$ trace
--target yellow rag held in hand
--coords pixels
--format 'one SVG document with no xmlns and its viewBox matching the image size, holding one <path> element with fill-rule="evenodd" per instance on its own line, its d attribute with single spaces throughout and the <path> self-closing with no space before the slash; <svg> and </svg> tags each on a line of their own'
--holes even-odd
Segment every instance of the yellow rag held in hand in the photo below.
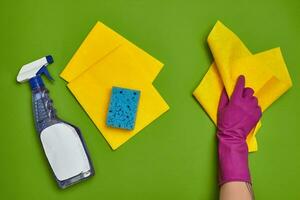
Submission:
<svg viewBox="0 0 300 200">
<path fill-rule="evenodd" d="M 213 28 L 208 37 L 208 44 L 214 59 L 214 61 L 207 72 L 199 85 L 193 93 L 193 94 L 216 125 L 217 119 L 217 109 L 222 89 L 225 87 L 228 95 L 231 95 L 235 85 L 238 76 L 243 74 L 246 78 L 246 86 L 254 89 L 255 95 L 258 99 L 259 104 L 264 112 L 267 108 L 293 85 L 279 47 L 253 55 L 236 35 L 230 30 L 218 21 Z M 257 143 L 255 135 L 262 124 L 259 122 L 255 128 L 249 134 L 247 140 L 248 148 L 250 152 L 257 151 Z"/>
<path fill-rule="evenodd" d="M 170 108 L 154 87 L 152 83 L 162 68 L 163 64 L 118 34 L 100 22 L 97 22 L 63 71 L 60 76 L 68 82 L 68 87 L 113 149 L 116 149 L 169 109 Z M 135 126 L 131 131 L 113 128 L 106 126 L 106 116 L 108 108 L 111 91 L 113 86 L 135 89 L 141 91 Z"/>
</svg>

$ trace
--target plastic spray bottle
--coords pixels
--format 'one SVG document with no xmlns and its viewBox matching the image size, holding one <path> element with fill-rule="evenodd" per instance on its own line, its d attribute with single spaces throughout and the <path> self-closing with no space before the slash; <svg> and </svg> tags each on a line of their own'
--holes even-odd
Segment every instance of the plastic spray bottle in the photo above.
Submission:
<svg viewBox="0 0 300 200">
<path fill-rule="evenodd" d="M 35 125 L 35 127 L 47 158 L 53 172 L 55 178 L 60 188 L 64 188 L 82 180 L 86 179 L 94 174 L 93 166 L 84 141 L 79 128 L 58 118 L 56 114 L 56 111 L 53 107 L 52 101 L 49 96 L 49 92 L 46 88 L 41 77 L 44 73 L 48 79 L 52 80 L 52 79 L 46 67 L 53 62 L 52 56 L 47 56 L 23 66 L 19 72 L 17 79 L 18 82 L 24 82 L 29 81 L 32 93 L 32 102 Z"/>
</svg>

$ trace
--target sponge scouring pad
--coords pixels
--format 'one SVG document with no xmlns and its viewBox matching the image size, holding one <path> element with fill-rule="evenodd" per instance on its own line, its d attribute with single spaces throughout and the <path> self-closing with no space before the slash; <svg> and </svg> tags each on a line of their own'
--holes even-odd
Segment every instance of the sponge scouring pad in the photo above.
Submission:
<svg viewBox="0 0 300 200">
<path fill-rule="evenodd" d="M 138 104 L 140 96 L 140 92 L 141 91 L 124 88 L 117 87 L 113 87 L 112 90 L 112 94 L 111 94 L 109 107 L 107 115 L 106 125 L 110 127 L 125 129 L 129 130 L 133 130 L 134 128 L 135 123 Z"/>
</svg>

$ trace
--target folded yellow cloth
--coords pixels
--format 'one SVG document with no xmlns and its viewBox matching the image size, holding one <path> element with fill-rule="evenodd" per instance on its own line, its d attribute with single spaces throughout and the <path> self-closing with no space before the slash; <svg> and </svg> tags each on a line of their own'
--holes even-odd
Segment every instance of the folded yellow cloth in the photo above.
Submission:
<svg viewBox="0 0 300 200">
<path fill-rule="evenodd" d="M 268 107 L 292 86 L 292 82 L 283 58 L 280 49 L 276 48 L 253 55 L 236 35 L 226 27 L 222 23 L 218 21 L 213 28 L 208 37 L 208 43 L 214 59 L 213 63 L 199 85 L 193 93 L 193 94 L 216 125 L 217 117 L 217 109 L 222 89 L 225 88 L 229 96 L 231 95 L 235 85 L 238 76 L 242 74 L 246 77 L 246 86 L 254 89 L 256 96 L 263 111 Z M 262 124 L 259 122 L 257 126 L 252 130 L 247 139 L 247 142 L 249 151 L 257 151 L 257 144 L 255 134 Z"/>
<path fill-rule="evenodd" d="M 118 34 L 98 21 L 61 74 L 61 77 L 65 79 L 68 83 L 68 87 L 113 149 L 116 149 L 169 109 L 167 104 L 157 91 L 152 84 L 153 81 L 163 66 L 163 64 Z M 107 127 L 105 123 L 112 86 L 116 86 L 121 87 L 140 90 L 141 92 L 137 114 L 135 128 L 131 131 Z"/>
</svg>

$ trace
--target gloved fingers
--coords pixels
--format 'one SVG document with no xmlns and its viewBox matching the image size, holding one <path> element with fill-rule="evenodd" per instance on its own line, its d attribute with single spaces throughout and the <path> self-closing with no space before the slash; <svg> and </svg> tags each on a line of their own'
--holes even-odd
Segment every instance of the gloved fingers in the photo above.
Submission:
<svg viewBox="0 0 300 200">
<path fill-rule="evenodd" d="M 258 104 L 256 108 L 256 109 L 260 111 L 262 114 L 262 110 L 260 106 Z"/>
<path fill-rule="evenodd" d="M 252 88 L 248 87 L 246 87 L 243 91 L 243 97 L 249 97 L 253 96 L 254 92 L 254 90 Z"/>
<path fill-rule="evenodd" d="M 228 104 L 229 100 L 227 93 L 225 89 L 225 87 L 222 91 L 221 96 L 219 101 L 218 112 L 221 110 Z"/>
<path fill-rule="evenodd" d="M 258 109 L 257 107 L 259 118 L 263 117 L 262 116 L 262 111 L 260 106 L 258 106 Z"/>
<path fill-rule="evenodd" d="M 253 96 L 250 98 L 252 104 L 256 105 L 255 106 L 255 107 L 258 106 L 258 101 L 257 97 Z"/>
<path fill-rule="evenodd" d="M 251 113 L 252 113 L 253 117 L 254 115 L 257 120 L 258 122 L 259 120 L 260 119 L 262 115 L 262 111 L 261 108 L 258 103 L 258 99 L 254 96 L 250 99 L 247 99 L 247 104 L 248 104 L 247 108 L 250 114 Z"/>
<path fill-rule="evenodd" d="M 237 80 L 233 93 L 231 97 L 234 102 L 237 99 L 241 98 L 243 96 L 243 92 L 245 87 L 245 77 L 242 75 L 240 75 Z"/>
<path fill-rule="evenodd" d="M 253 96 L 249 97 L 246 97 L 244 100 L 245 104 L 246 102 L 247 108 L 248 110 L 252 110 L 256 109 L 259 105 L 258 106 L 258 101 L 257 97 Z"/>
<path fill-rule="evenodd" d="M 260 107 L 259 106 L 257 107 L 256 108 L 254 112 L 254 115 L 257 117 L 256 120 L 257 118 L 256 123 L 260 120 L 260 119 L 262 116 L 262 112 Z"/>
</svg>

